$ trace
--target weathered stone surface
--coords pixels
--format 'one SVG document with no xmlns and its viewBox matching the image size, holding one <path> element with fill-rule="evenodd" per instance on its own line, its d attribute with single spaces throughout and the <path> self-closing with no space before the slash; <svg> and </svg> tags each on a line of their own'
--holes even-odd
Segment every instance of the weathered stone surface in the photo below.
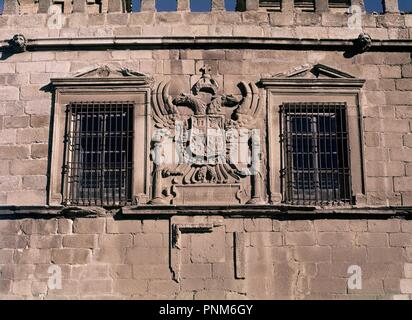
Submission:
<svg viewBox="0 0 412 320">
<path fill-rule="evenodd" d="M 396 219 L 395 207 L 412 206 L 412 72 L 410 49 L 397 41 L 410 39 L 412 20 L 409 15 L 399 15 L 395 0 L 385 0 L 386 15 L 362 15 L 362 31 L 371 35 L 375 45 L 380 40 L 391 40 L 390 51 L 382 41 L 379 47 L 349 58 L 342 54 L 347 48 L 323 48 L 324 41 L 300 47 L 307 39 L 328 39 L 352 41 L 361 31 L 348 28 L 348 16 L 341 9 L 329 8 L 326 0 L 315 0 L 314 12 L 293 11 L 293 0 L 282 0 L 281 12 L 269 12 L 256 1 L 239 2 L 239 8 L 246 12 L 224 12 L 222 0 L 212 1 L 212 12 L 189 13 L 189 1 L 178 0 L 178 12 L 155 12 L 155 0 L 142 0 L 142 12 L 124 13 L 121 1 L 111 0 L 100 5 L 84 1 L 64 2 L 65 21 L 60 29 L 50 29 L 46 13 L 51 1 L 39 1 L 39 16 L 34 1 L 20 1 L 19 8 L 7 0 L 0 21 L 0 35 L 7 40 L 17 33 L 25 35 L 31 46 L 28 51 L 10 55 L 4 49 L 0 64 L 0 204 L 14 207 L 0 209 L 0 295 L 5 298 L 45 299 L 68 298 L 245 299 L 271 298 L 304 299 L 410 298 L 411 293 L 412 226 L 409 219 Z M 172 222 L 164 215 L 123 215 L 121 210 L 99 211 L 109 216 L 83 218 L 66 211 L 55 219 L 41 214 L 61 211 L 44 208 L 49 197 L 48 183 L 51 171 L 61 175 L 61 166 L 49 169 L 50 161 L 60 156 L 51 146 L 52 134 L 66 123 L 53 119 L 53 108 L 65 108 L 50 86 L 51 78 L 72 78 L 81 70 L 90 70 L 98 65 L 110 65 L 111 70 L 125 68 L 154 77 L 153 89 L 165 80 L 171 80 L 170 92 L 172 100 L 184 92 L 193 95 L 191 88 L 201 78 L 199 70 L 205 63 L 211 67 L 210 77 L 219 83 L 215 96 L 234 97 L 244 103 L 250 100 L 240 82 L 258 84 L 261 111 L 255 118 L 262 135 L 262 192 L 266 208 L 279 208 L 279 216 L 264 215 L 259 208 L 246 214 L 225 215 L 219 225 L 207 226 L 212 232 L 182 233 L 180 253 L 181 283 L 174 281 L 170 264 L 171 252 L 175 252 Z M 280 168 L 273 167 L 268 155 L 269 138 L 268 127 L 275 129 L 271 136 L 280 137 L 279 118 L 273 128 L 266 121 L 276 114 L 286 96 L 279 92 L 269 93 L 259 84 L 261 78 L 287 77 L 286 81 L 336 81 L 336 87 L 329 85 L 325 100 L 342 101 L 342 78 L 321 73 L 317 79 L 312 73 L 289 75 L 303 65 L 320 63 L 366 80 L 359 96 L 359 106 L 351 106 L 347 116 L 361 120 L 360 133 L 352 137 L 353 123 L 349 127 L 349 142 L 361 141 L 362 158 L 351 162 L 352 186 L 365 183 L 353 195 L 356 199 L 355 214 L 347 206 L 316 207 L 317 211 L 330 210 L 332 215 L 316 216 L 310 207 L 301 216 L 289 213 L 303 209 L 281 204 L 283 190 L 268 190 L 268 185 L 278 185 Z M 354 264 L 362 266 L 364 288 L 358 292 L 347 289 L 348 267 Z M 141 180 L 140 169 L 150 172 L 139 193 L 131 195 L 145 202 L 153 187 L 151 163 L 132 167 Z M 52 290 L 46 287 L 52 266 L 62 268 L 63 290 Z M 74 44 L 55 50 L 53 46 L 39 50 L 35 41 L 41 38 Z M 89 41 L 110 41 L 116 37 L 109 50 L 98 46 L 78 48 L 74 42 L 82 38 L 82 45 Z M 245 203 L 254 191 L 247 182 L 237 195 L 236 203 Z M 326 95 L 298 94 L 294 91 L 290 96 L 302 102 L 313 102 Z M 170 200 L 174 191 L 165 183 L 159 192 Z M 384 212 L 380 217 L 357 216 L 364 210 Z M 192 117 L 193 106 L 178 106 L 185 116 Z M 363 163 L 362 177 L 356 176 L 353 164 Z M 191 210 L 177 214 L 178 218 L 194 218 Z M 284 151 L 271 148 L 276 160 Z M 238 109 L 236 105 L 223 109 L 222 114 Z M 144 122 L 152 123 L 153 105 L 151 100 L 150 117 Z M 130 37 L 137 38 L 134 44 L 122 43 Z M 229 194 L 215 193 L 217 198 L 228 199 Z M 170 177 L 162 177 L 174 173 L 163 171 L 160 177 L 166 181 Z M 9 214 L 24 208 L 24 216 Z M 140 43 L 149 41 L 157 42 L 149 48 Z M 210 35 L 216 44 L 205 47 Z M 150 135 L 141 145 L 151 146 Z M 238 45 L 230 43 L 234 36 L 242 43 Z M 282 40 L 282 49 L 271 45 Z M 201 94 L 209 95 L 210 84 Z M 363 1 L 352 1 L 352 5 L 363 5 Z M 282 90 L 298 90 L 283 85 Z M 339 212 L 352 213 L 338 218 Z M 212 223 L 203 216 L 201 223 Z M 179 45 L 166 43 L 178 39 Z M 220 208 L 227 214 L 230 208 Z"/>
<path fill-rule="evenodd" d="M 74 220 L 73 229 L 74 233 L 87 234 L 99 234 L 104 232 L 105 230 L 105 219 L 101 218 L 81 218 Z"/>
</svg>

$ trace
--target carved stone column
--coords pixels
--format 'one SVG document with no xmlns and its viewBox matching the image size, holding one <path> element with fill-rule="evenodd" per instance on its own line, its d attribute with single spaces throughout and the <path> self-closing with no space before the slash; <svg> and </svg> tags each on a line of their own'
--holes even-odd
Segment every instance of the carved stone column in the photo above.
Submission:
<svg viewBox="0 0 412 320">
<path fill-rule="evenodd" d="M 155 0 L 142 0 L 141 3 L 141 11 L 156 11 Z"/>
<path fill-rule="evenodd" d="M 383 1 L 384 11 L 386 13 L 399 13 L 399 11 L 398 0 L 385 0 Z"/>
<path fill-rule="evenodd" d="M 162 137 L 153 137 L 154 148 L 152 151 L 152 158 L 154 162 L 153 182 L 152 193 L 152 200 L 149 202 L 152 204 L 164 204 L 165 202 L 162 196 L 162 191 L 163 187 L 162 180 L 163 166 L 162 161 L 162 157 L 164 157 L 164 150 L 162 145 L 163 139 Z"/>
<path fill-rule="evenodd" d="M 253 168 L 251 178 L 251 199 L 246 203 L 251 204 L 263 204 L 264 202 L 262 198 L 262 187 L 261 164 L 261 141 L 260 137 L 259 130 L 252 130 L 252 136 L 251 140 L 252 142 L 252 166 Z"/>
<path fill-rule="evenodd" d="M 284 12 L 293 12 L 294 8 L 294 0 L 283 0 L 281 6 L 281 11 Z"/>
<path fill-rule="evenodd" d="M 162 172 L 163 170 L 161 165 L 156 165 L 154 172 L 153 179 L 153 189 L 152 200 L 149 202 L 152 204 L 164 204 L 166 203 L 163 198 L 162 195 Z"/>
<path fill-rule="evenodd" d="M 76 13 L 85 13 L 87 8 L 86 1 L 82 0 L 73 0 L 73 12 Z"/>
<path fill-rule="evenodd" d="M 115 13 L 124 12 L 123 4 L 123 0 L 108 0 L 108 13 Z"/>
<path fill-rule="evenodd" d="M 39 6 L 38 13 L 47 13 L 49 8 L 53 3 L 52 0 L 39 0 Z"/>
<path fill-rule="evenodd" d="M 17 0 L 5 0 L 4 3 L 3 14 L 18 14 L 19 10 L 19 6 L 18 5 Z"/>
<path fill-rule="evenodd" d="M 190 0 L 177 0 L 177 11 L 190 11 Z"/>
<path fill-rule="evenodd" d="M 225 9 L 225 1 L 223 0 L 212 0 L 212 5 L 211 10 L 214 11 L 224 11 Z"/>
<path fill-rule="evenodd" d="M 329 7 L 328 4 L 328 0 L 315 0 L 315 8 L 316 12 L 324 12 L 328 11 Z"/>
</svg>

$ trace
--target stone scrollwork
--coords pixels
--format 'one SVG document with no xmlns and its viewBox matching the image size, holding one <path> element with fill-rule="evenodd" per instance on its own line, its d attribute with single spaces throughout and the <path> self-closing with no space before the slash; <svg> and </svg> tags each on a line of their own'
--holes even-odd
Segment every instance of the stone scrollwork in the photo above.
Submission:
<svg viewBox="0 0 412 320">
<path fill-rule="evenodd" d="M 153 164 L 152 204 L 186 203 L 189 197 L 199 197 L 199 201 L 194 200 L 189 203 L 215 203 L 216 198 L 220 198 L 223 204 L 225 195 L 229 201 L 243 201 L 239 194 L 244 194 L 246 189 L 250 199 L 248 203 L 262 203 L 262 175 L 260 171 L 260 132 L 257 127 L 260 98 L 259 91 L 255 84 L 242 82 L 238 85 L 242 93 L 241 98 L 219 93 L 219 84 L 210 74 L 210 69 L 206 66 L 200 69 L 202 75 L 192 88 L 191 93 L 181 93 L 176 96 L 169 95 L 171 81 L 162 81 L 153 91 L 153 115 L 155 130 L 152 139 L 151 153 Z M 190 191 L 188 186 L 197 186 L 196 191 Z"/>
</svg>

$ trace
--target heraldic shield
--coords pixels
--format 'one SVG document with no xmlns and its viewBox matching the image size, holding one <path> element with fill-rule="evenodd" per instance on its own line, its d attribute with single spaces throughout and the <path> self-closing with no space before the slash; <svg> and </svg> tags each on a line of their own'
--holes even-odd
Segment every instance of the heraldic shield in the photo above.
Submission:
<svg viewBox="0 0 412 320">
<path fill-rule="evenodd" d="M 225 117 L 222 115 L 202 115 L 198 116 L 194 115 L 190 119 L 189 123 L 190 127 L 189 132 L 189 147 L 192 154 L 209 164 L 216 163 L 219 159 L 223 159 L 226 154 L 225 125 Z"/>
</svg>

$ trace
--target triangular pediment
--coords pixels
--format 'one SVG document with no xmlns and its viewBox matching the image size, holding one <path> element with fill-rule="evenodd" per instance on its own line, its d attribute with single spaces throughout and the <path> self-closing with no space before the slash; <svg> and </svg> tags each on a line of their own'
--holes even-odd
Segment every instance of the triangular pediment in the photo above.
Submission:
<svg viewBox="0 0 412 320">
<path fill-rule="evenodd" d="M 314 79 L 323 78 L 334 79 L 354 79 L 355 77 L 349 74 L 337 69 L 322 64 L 318 64 L 312 65 L 306 64 L 301 66 L 300 66 L 286 72 L 279 73 L 274 75 L 275 78 L 293 78 Z"/>
<path fill-rule="evenodd" d="M 76 73 L 74 77 L 77 78 L 112 78 L 133 77 L 147 77 L 145 74 L 125 68 L 121 67 L 115 67 L 107 65 L 97 65 L 85 68 Z"/>
<path fill-rule="evenodd" d="M 51 84 L 55 87 L 70 87 L 99 86 L 103 85 L 112 86 L 121 86 L 126 87 L 135 86 L 152 85 L 153 81 L 153 77 L 144 74 L 118 65 L 93 65 L 78 71 L 78 72 L 71 77 L 63 78 L 55 78 L 51 79 Z"/>
</svg>

